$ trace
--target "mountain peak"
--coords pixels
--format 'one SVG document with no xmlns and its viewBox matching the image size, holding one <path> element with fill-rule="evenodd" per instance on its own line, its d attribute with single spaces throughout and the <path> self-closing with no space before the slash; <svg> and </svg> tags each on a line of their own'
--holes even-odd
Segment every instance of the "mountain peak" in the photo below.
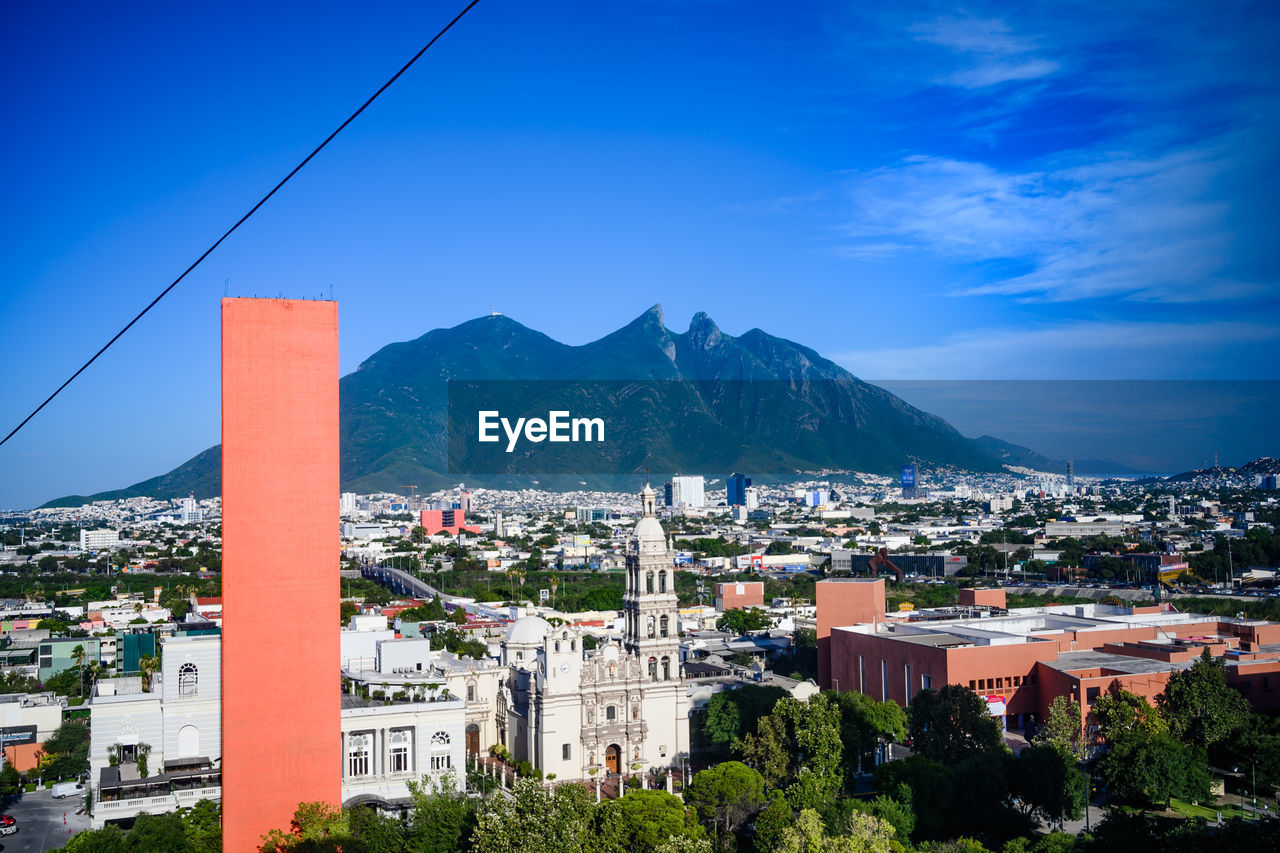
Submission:
<svg viewBox="0 0 1280 853">
<path fill-rule="evenodd" d="M 699 311 L 693 316 L 687 333 L 690 343 L 701 349 L 707 349 L 719 342 L 723 335 L 714 322 L 707 313 Z"/>
</svg>

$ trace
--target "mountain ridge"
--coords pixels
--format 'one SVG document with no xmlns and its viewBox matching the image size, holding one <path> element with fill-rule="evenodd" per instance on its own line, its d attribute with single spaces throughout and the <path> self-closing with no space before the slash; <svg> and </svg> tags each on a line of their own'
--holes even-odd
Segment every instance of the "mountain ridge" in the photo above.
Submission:
<svg viewBox="0 0 1280 853">
<path fill-rule="evenodd" d="M 834 468 L 893 474 L 899 464 L 947 465 L 981 471 L 999 471 L 1003 462 L 976 440 L 964 437 L 943 419 L 913 407 L 883 388 L 867 383 L 810 348 L 755 328 L 735 337 L 722 331 L 705 311 L 694 314 L 685 333 L 666 328 L 661 305 L 654 305 L 624 326 L 582 345 L 567 345 L 501 314 L 487 315 L 382 347 L 340 380 L 341 479 L 343 491 L 391 491 L 413 482 L 426 491 L 454 484 L 460 475 L 448 473 L 445 456 L 447 429 L 446 381 L 452 379 L 559 380 L 673 380 L 706 425 L 718 426 L 744 442 L 745 459 L 803 470 Z M 117 490 L 55 499 L 44 506 L 62 506 L 143 495 L 164 498 L 220 494 L 220 446 L 213 446 L 166 473 Z M 666 435 L 661 463 L 690 471 L 681 452 L 688 437 Z M 778 380 L 758 387 L 754 399 L 744 399 L 734 381 Z M 648 424 L 646 435 L 661 435 L 667 424 Z"/>
</svg>

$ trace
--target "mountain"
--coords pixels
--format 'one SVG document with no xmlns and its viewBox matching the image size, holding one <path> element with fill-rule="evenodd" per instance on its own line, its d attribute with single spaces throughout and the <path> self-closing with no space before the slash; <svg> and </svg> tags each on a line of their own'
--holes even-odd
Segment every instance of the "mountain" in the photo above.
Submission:
<svg viewBox="0 0 1280 853">
<path fill-rule="evenodd" d="M 384 347 L 340 380 L 341 487 L 354 492 L 397 491 L 412 483 L 425 491 L 453 484 L 464 477 L 448 473 L 448 380 L 517 380 L 511 387 L 543 388 L 527 380 L 603 380 L 574 387 L 575 393 L 625 420 L 624 436 L 611 443 L 636 457 L 610 459 L 614 473 L 640 470 L 721 472 L 707 468 L 708 460 L 764 475 L 829 468 L 895 474 L 901 464 L 946 465 L 980 471 L 998 471 L 1004 461 L 939 418 L 917 409 L 883 389 L 865 382 L 805 346 L 753 329 L 737 337 L 722 332 L 706 313 L 695 314 L 686 333 L 666 328 L 660 306 L 655 306 L 627 325 L 591 343 L 570 347 L 502 315 L 487 316 Z M 166 474 L 118 491 L 59 499 L 48 506 L 139 495 L 208 497 L 219 494 L 220 447 L 213 447 Z M 634 388 L 639 380 L 663 380 L 660 406 L 638 405 L 611 382 Z M 530 481 L 501 476 L 490 485 Z M 467 482 L 480 485 L 484 477 L 466 476 Z"/>
<path fill-rule="evenodd" d="M 982 448 L 1002 463 L 1035 470 L 1060 474 L 1065 470 L 1066 460 L 1053 460 L 1028 448 L 1005 441 L 989 435 L 983 435 L 973 440 Z M 1126 477 L 1140 475 L 1141 472 L 1123 465 L 1105 460 L 1089 459 L 1073 460 L 1075 473 L 1084 476 L 1105 477 L 1109 476 Z"/>
</svg>

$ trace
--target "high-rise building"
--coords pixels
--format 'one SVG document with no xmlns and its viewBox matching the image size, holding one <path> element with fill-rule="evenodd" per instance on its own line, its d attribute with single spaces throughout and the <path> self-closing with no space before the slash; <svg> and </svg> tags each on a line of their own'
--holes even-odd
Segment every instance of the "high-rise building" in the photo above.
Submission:
<svg viewBox="0 0 1280 853">
<path fill-rule="evenodd" d="M 681 476 L 677 475 L 672 478 L 671 482 L 667 483 L 664 490 L 665 504 L 669 507 L 701 508 L 705 506 L 705 479 L 701 476 Z"/>
<path fill-rule="evenodd" d="M 1073 461 L 1069 460 L 1065 464 L 1066 486 L 1069 491 L 1073 489 L 1075 484 L 1074 466 Z"/>
<path fill-rule="evenodd" d="M 195 523 L 200 523 L 203 519 L 203 513 L 193 495 L 191 495 L 181 500 L 180 522 L 184 524 Z"/>
<path fill-rule="evenodd" d="M 356 493 L 342 493 L 340 497 L 340 513 L 343 515 L 350 515 L 357 511 L 357 497 Z"/>
<path fill-rule="evenodd" d="M 726 491 L 727 497 L 726 502 L 728 506 L 747 506 L 746 489 L 752 485 L 751 479 L 739 473 L 732 473 L 726 482 Z"/>
<path fill-rule="evenodd" d="M 286 829 L 299 802 L 314 801 L 341 805 L 340 703 L 334 691 L 339 659 L 337 558 L 339 529 L 332 495 L 339 494 L 338 314 L 335 302 L 232 298 L 222 301 L 222 478 L 223 500 L 222 791 L 224 847 L 228 850 L 256 850 L 263 834 L 274 828 Z M 263 607 L 271 600 L 288 600 L 286 608 Z M 278 512 L 282 506 L 292 507 L 286 517 Z"/>
</svg>

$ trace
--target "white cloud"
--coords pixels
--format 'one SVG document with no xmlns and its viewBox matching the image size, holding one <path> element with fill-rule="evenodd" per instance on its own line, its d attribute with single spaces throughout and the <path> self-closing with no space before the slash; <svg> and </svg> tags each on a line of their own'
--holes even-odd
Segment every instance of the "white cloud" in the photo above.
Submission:
<svg viewBox="0 0 1280 853">
<path fill-rule="evenodd" d="M 1222 355 L 1236 353 L 1245 364 L 1251 361 L 1242 349 L 1269 350 L 1280 338 L 1280 328 L 1266 323 L 1222 321 L 1200 323 L 1087 321 L 1032 328 L 990 328 L 955 333 L 936 342 L 913 346 L 852 350 L 828 354 L 830 358 L 861 377 L 891 379 L 935 379 L 1184 378 L 1195 373 L 1196 362 L 1219 364 Z"/>
<path fill-rule="evenodd" d="M 1229 164 L 1212 149 L 1205 148 L 1146 158 L 1123 154 L 1077 153 L 1072 161 L 1038 171 L 1004 171 L 986 164 L 940 157 L 912 156 L 891 167 L 852 175 L 849 191 L 854 211 L 846 232 L 852 240 L 838 251 L 848 257 L 882 258 L 889 254 L 921 251 L 966 263 L 1015 262 L 1022 268 L 1018 274 L 983 273 L 984 283 L 958 286 L 954 292 L 963 295 L 1009 295 L 1055 301 L 1119 295 L 1142 300 L 1180 302 L 1238 298 L 1262 292 L 1263 286 L 1218 277 L 1230 258 L 1232 243 L 1228 204 L 1209 198 L 1210 184 Z"/>
<path fill-rule="evenodd" d="M 914 25 L 908 29 L 917 41 L 938 45 L 960 56 L 963 67 L 935 78 L 934 82 L 970 89 L 978 89 L 1009 82 L 1033 80 L 1053 74 L 1061 68 L 1057 62 L 1034 56 L 1037 45 L 1034 40 L 1014 35 L 1010 27 L 1001 19 L 964 18 L 946 17 Z"/>
</svg>

